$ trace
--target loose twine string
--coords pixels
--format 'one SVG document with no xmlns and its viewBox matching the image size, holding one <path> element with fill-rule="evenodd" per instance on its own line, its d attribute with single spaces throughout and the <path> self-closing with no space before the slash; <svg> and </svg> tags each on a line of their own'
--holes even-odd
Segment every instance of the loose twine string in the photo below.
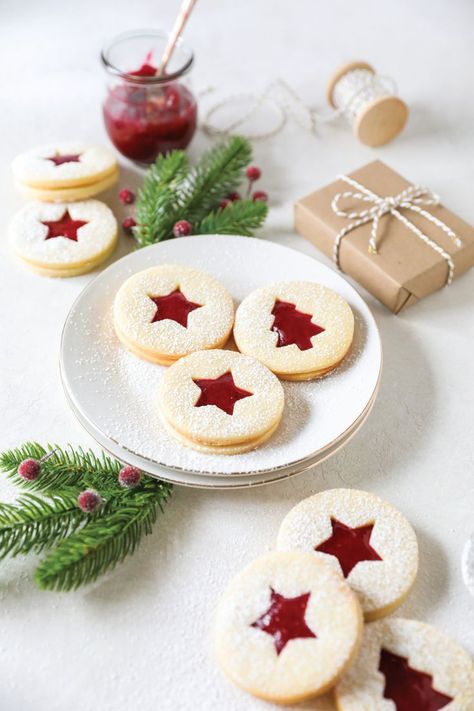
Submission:
<svg viewBox="0 0 474 711">
<path fill-rule="evenodd" d="M 406 209 L 417 213 L 443 231 L 458 249 L 462 244 L 462 240 L 443 222 L 422 207 L 439 205 L 439 196 L 427 188 L 419 185 L 411 185 L 397 195 L 386 197 L 381 197 L 357 181 L 345 175 L 339 175 L 338 178 L 353 187 L 355 191 L 338 192 L 332 200 L 331 206 L 335 214 L 352 221 L 338 233 L 334 241 L 333 254 L 334 261 L 340 270 L 339 258 L 341 242 L 348 233 L 365 224 L 372 222 L 368 251 L 373 254 L 377 254 L 380 237 L 379 226 L 381 217 L 390 214 L 404 224 L 409 230 L 441 256 L 447 263 L 448 270 L 446 285 L 451 285 L 454 275 L 454 263 L 450 254 L 443 249 L 440 245 L 430 238 L 405 216 L 398 209 Z M 340 200 L 351 199 L 372 205 L 366 209 L 349 211 L 343 209 L 339 206 Z"/>
<path fill-rule="evenodd" d="M 321 114 L 313 108 L 307 105 L 288 83 L 281 79 L 271 83 L 260 95 L 245 93 L 228 95 L 213 105 L 205 113 L 200 127 L 207 133 L 214 136 L 224 136 L 237 132 L 251 140 L 261 140 L 279 134 L 291 116 L 306 132 L 316 134 L 321 125 L 334 122 L 342 117 L 351 122 L 355 119 L 366 106 L 375 99 L 384 96 L 396 95 L 398 89 L 393 79 L 378 75 L 369 70 L 358 68 L 349 71 L 341 77 L 334 87 L 333 96 L 336 109 L 325 115 Z M 271 128 L 259 131 L 245 130 L 245 126 L 251 122 L 263 108 L 268 108 L 274 113 L 274 122 Z M 225 125 L 218 125 L 217 115 L 226 109 L 235 109 L 236 118 Z M 201 97 L 212 94 L 216 89 L 210 87 L 199 93 Z"/>
</svg>

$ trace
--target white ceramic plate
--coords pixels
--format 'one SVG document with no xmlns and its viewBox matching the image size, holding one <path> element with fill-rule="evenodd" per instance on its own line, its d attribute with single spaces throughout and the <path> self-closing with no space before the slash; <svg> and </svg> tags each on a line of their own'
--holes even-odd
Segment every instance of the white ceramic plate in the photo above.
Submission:
<svg viewBox="0 0 474 711">
<path fill-rule="evenodd" d="M 131 459 L 144 470 L 159 476 L 163 468 L 184 475 L 214 477 L 245 477 L 268 478 L 267 473 L 286 475 L 305 469 L 318 461 L 348 438 L 366 416 L 375 398 L 380 375 L 382 356 L 378 331 L 369 309 L 354 289 L 336 272 L 299 252 L 261 240 L 242 237 L 212 235 L 176 239 L 136 251 L 113 264 L 88 285 L 73 305 L 64 326 L 60 358 L 62 380 L 70 404 L 83 425 L 105 448 L 126 461 Z M 254 289 L 273 281 L 304 280 L 320 282 L 339 292 L 350 304 L 355 314 L 356 326 L 353 348 L 341 366 L 325 378 L 307 383 L 284 383 L 286 402 L 282 424 L 268 443 L 252 452 L 232 456 L 203 454 L 181 445 L 167 434 L 160 422 L 156 402 L 157 386 L 164 368 L 140 360 L 124 350 L 114 333 L 111 310 L 116 291 L 129 275 L 159 263 L 182 263 L 202 269 L 221 279 L 238 302 Z"/>
</svg>

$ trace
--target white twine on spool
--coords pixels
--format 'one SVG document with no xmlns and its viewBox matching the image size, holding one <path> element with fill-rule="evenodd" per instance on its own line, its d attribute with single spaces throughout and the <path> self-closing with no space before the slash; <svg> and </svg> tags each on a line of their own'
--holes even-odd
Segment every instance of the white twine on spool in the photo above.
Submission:
<svg viewBox="0 0 474 711">
<path fill-rule="evenodd" d="M 355 124 L 380 100 L 396 98 L 397 90 L 395 81 L 389 77 L 379 75 L 368 65 L 357 63 L 340 71 L 332 81 L 329 98 L 334 110 L 324 115 L 307 105 L 291 86 L 280 78 L 267 86 L 260 95 L 250 93 L 229 95 L 220 100 L 205 112 L 201 125 L 202 129 L 210 135 L 225 136 L 237 132 L 251 140 L 258 140 L 268 138 L 277 134 L 282 130 L 289 118 L 293 118 L 307 133 L 316 134 L 321 125 L 334 122 L 342 117 Z M 374 138 L 374 127 L 372 123 L 365 127 L 364 135 L 357 134 L 361 141 L 372 145 L 379 145 L 389 140 L 401 130 L 406 119 L 406 106 L 397 98 L 398 103 L 387 105 L 382 123 L 386 124 L 382 137 L 378 136 Z M 263 130 L 254 130 L 245 128 L 265 109 L 275 116 L 270 128 Z M 219 123 L 216 117 L 226 109 L 232 109 L 237 116 L 226 124 Z M 404 117 L 389 115 L 399 111 L 403 106 Z M 380 124 L 381 118 L 379 114 L 371 119 Z M 201 96 L 213 92 L 214 88 L 208 88 Z"/>
</svg>

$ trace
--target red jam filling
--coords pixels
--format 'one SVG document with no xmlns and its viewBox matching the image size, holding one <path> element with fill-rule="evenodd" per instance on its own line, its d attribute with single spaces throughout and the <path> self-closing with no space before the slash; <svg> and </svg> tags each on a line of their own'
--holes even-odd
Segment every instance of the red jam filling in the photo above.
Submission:
<svg viewBox="0 0 474 711">
<path fill-rule="evenodd" d="M 68 154 L 60 155 L 58 154 L 53 156 L 48 157 L 45 159 L 51 161 L 56 165 L 54 166 L 59 166 L 66 163 L 73 162 L 80 162 L 80 154 Z"/>
<path fill-rule="evenodd" d="M 358 563 L 364 561 L 382 561 L 381 556 L 374 550 L 370 544 L 370 540 L 374 524 L 369 524 L 354 528 L 349 527 L 335 519 L 331 517 L 332 533 L 331 537 L 315 548 L 316 551 L 335 556 L 338 560 L 341 566 L 343 573 L 346 578 Z"/>
<path fill-rule="evenodd" d="M 153 52 L 149 51 L 146 56 L 143 64 L 136 70 L 129 72 L 129 74 L 133 76 L 144 77 L 148 77 L 155 76 L 158 70 L 156 66 L 154 66 L 152 62 L 152 58 Z"/>
<path fill-rule="evenodd" d="M 449 704 L 453 698 L 434 689 L 432 675 L 419 671 L 410 667 L 406 659 L 382 648 L 380 657 L 379 670 L 385 678 L 384 698 L 394 701 L 397 711 L 438 711 Z"/>
<path fill-rule="evenodd" d="M 250 626 L 261 630 L 270 635 L 273 639 L 277 655 L 281 653 L 288 642 L 294 639 L 303 638 L 317 638 L 316 634 L 307 626 L 305 619 L 305 613 L 311 593 L 309 592 L 293 598 L 287 598 L 271 589 L 271 599 L 269 608 L 254 622 Z"/>
<path fill-rule="evenodd" d="M 227 372 L 215 379 L 198 379 L 194 380 L 195 384 L 200 388 L 201 393 L 194 407 L 199 407 L 209 405 L 214 405 L 230 415 L 233 415 L 234 407 L 238 401 L 254 394 L 236 386 L 231 372 Z"/>
<path fill-rule="evenodd" d="M 127 157 L 138 162 L 149 163 L 154 161 L 158 154 L 164 154 L 174 149 L 185 149 L 190 142 L 196 128 L 197 118 L 197 104 L 191 92 L 182 84 L 175 81 L 165 85 L 149 84 L 144 80 L 142 84 L 123 83 L 110 89 L 103 107 L 103 113 L 106 129 L 111 140 L 118 150 Z M 142 72 L 138 76 L 151 76 L 145 63 L 137 72 Z"/>
<path fill-rule="evenodd" d="M 196 309 L 201 308 L 202 305 L 189 301 L 179 288 L 165 296 L 148 296 L 155 304 L 157 308 L 151 323 L 168 319 L 173 320 L 187 328 L 189 314 Z"/>
<path fill-rule="evenodd" d="M 48 232 L 45 238 L 45 240 L 58 237 L 64 237 L 73 241 L 78 241 L 77 231 L 89 222 L 81 220 L 73 220 L 70 215 L 67 209 L 60 219 L 55 221 L 42 221 L 41 223 L 48 228 Z"/>
<path fill-rule="evenodd" d="M 275 317 L 271 330 L 277 333 L 278 338 L 277 343 L 277 347 L 281 347 L 294 344 L 302 351 L 312 348 L 311 338 L 325 330 L 324 328 L 312 323 L 312 316 L 297 310 L 295 305 L 284 301 L 276 300 L 271 313 Z"/>
</svg>

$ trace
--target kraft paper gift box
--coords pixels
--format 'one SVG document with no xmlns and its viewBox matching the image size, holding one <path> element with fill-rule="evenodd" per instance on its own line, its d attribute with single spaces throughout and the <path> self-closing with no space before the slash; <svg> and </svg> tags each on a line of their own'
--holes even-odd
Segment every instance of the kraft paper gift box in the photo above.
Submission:
<svg viewBox="0 0 474 711">
<path fill-rule="evenodd" d="M 369 247 L 374 225 L 372 219 L 355 227 L 340 238 L 338 260 L 340 269 L 352 277 L 395 313 L 423 298 L 446 285 L 451 272 L 450 261 L 454 280 L 474 265 L 474 228 L 441 204 L 430 204 L 435 196 L 428 192 L 418 197 L 412 194 L 414 209 L 402 205 L 395 206 L 400 218 L 387 211 L 380 216 L 377 232 L 377 253 L 372 253 Z M 334 257 L 334 246 L 340 231 L 357 222 L 361 211 L 376 210 L 381 206 L 363 192 L 365 200 L 353 195 L 361 191 L 341 178 L 299 200 L 295 206 L 295 229 L 329 257 Z M 387 198 L 398 196 L 413 185 L 384 163 L 376 160 L 346 176 L 378 197 Z M 333 208 L 333 200 L 339 193 L 353 193 L 348 196 L 339 196 L 336 207 L 350 214 L 348 218 L 338 215 Z M 422 211 L 430 214 L 437 222 L 430 221 Z M 431 241 L 432 245 L 426 243 L 425 238 Z"/>
</svg>

